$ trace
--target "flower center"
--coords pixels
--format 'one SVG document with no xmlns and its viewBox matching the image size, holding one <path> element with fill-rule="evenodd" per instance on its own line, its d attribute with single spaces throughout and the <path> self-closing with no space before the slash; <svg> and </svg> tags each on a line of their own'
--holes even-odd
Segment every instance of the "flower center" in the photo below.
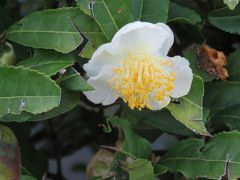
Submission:
<svg viewBox="0 0 240 180">
<path fill-rule="evenodd" d="M 121 66 L 113 69 L 115 75 L 109 82 L 111 88 L 115 90 L 132 109 L 137 108 L 140 110 L 146 107 L 152 109 L 150 101 L 150 98 L 154 98 L 161 103 L 164 102 L 165 97 L 171 95 L 174 85 L 175 78 L 175 74 L 172 70 L 173 64 L 169 61 L 156 58 L 152 56 L 142 55 L 130 55 L 125 59 L 123 60 Z"/>
</svg>

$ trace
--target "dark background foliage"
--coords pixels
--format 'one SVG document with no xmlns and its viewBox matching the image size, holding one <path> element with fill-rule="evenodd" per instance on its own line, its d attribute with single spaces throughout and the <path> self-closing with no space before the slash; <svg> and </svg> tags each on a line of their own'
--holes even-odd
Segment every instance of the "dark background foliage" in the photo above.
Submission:
<svg viewBox="0 0 240 180">
<path fill-rule="evenodd" d="M 191 90 L 196 97 L 204 94 L 203 105 L 203 121 L 193 122 L 198 125 L 189 124 L 188 116 L 183 118 L 173 114 L 177 108 L 178 100 L 172 103 L 167 109 L 156 112 L 145 110 L 139 112 L 131 110 L 119 100 L 112 106 L 105 107 L 91 103 L 79 92 L 91 89 L 81 77 L 79 73 L 84 76 L 82 65 L 87 62 L 94 50 L 101 44 L 109 41 L 118 29 L 113 27 L 104 26 L 103 19 L 107 17 L 101 3 L 94 5 L 85 0 L 0 0 L 0 57 L 8 54 L 7 62 L 0 61 L 1 65 L 8 64 L 33 69 L 46 75 L 38 78 L 43 81 L 51 78 L 62 89 L 60 105 L 53 110 L 46 112 L 44 110 L 36 115 L 32 113 L 35 109 L 29 112 L 7 113 L 0 111 L 0 118 L 2 126 L 1 134 L 10 134 L 8 127 L 14 132 L 16 138 L 11 134 L 12 140 L 2 138 L 2 145 L 10 144 L 14 147 L 13 151 L 19 158 L 15 161 L 22 164 L 21 169 L 22 179 L 41 178 L 61 180 L 62 179 L 85 179 L 94 176 L 97 170 L 104 171 L 111 165 L 111 173 L 104 179 L 152 179 L 154 174 L 162 179 L 182 179 L 200 177 L 204 179 L 214 179 L 221 176 L 228 178 L 225 168 L 230 172 L 230 177 L 235 178 L 240 177 L 240 156 L 239 152 L 240 142 L 239 124 L 240 82 L 239 72 L 240 66 L 239 60 L 240 54 L 240 10 L 237 6 L 234 11 L 228 9 L 222 0 L 148 0 L 142 1 L 138 0 L 126 1 L 114 1 L 106 0 L 107 7 L 111 10 L 115 20 L 120 29 L 124 24 L 138 19 L 138 12 L 134 10 L 142 2 L 143 8 L 140 20 L 154 23 L 161 22 L 168 23 L 174 32 L 175 42 L 168 55 L 181 55 L 189 59 L 193 72 L 200 77 L 195 77 L 196 82 L 199 92 Z M 53 48 L 49 43 L 41 38 L 34 41 L 31 35 L 21 38 L 13 32 L 19 29 L 19 24 L 12 25 L 25 17 L 30 18 L 26 22 L 40 21 L 37 13 L 28 17 L 31 13 L 47 9 L 59 9 L 56 12 L 60 14 L 53 15 L 55 11 L 46 11 L 42 16 L 52 13 L 50 17 L 60 17 L 66 14 L 69 19 L 61 19 L 63 25 L 71 26 L 77 33 L 76 38 L 83 38 L 83 43 L 63 42 Z M 199 51 L 203 43 L 225 53 L 227 61 L 226 69 L 229 75 L 225 80 L 220 80 L 217 74 L 212 74 L 198 66 L 199 61 L 208 62 L 211 57 L 206 56 L 200 56 Z M 101 145 L 110 152 L 100 152 L 97 157 L 112 158 L 114 153 L 114 163 L 103 162 L 98 166 L 92 161 L 89 165 L 87 176 L 86 169 L 91 157 L 100 149 Z M 83 32 L 92 30 L 101 34 L 97 38 Z M 126 155 L 136 160 L 136 164 L 126 164 Z M 0 92 L 3 96 L 9 89 L 1 87 Z M 81 9 L 85 14 L 79 17 L 75 14 Z M 54 89 L 59 90 L 53 84 L 49 84 L 48 89 Z M 19 81 L 9 76 L 6 78 L 15 83 Z M 106 125 L 106 118 L 115 114 L 120 117 L 109 118 Z M 126 15 L 129 9 L 133 11 L 133 16 Z M 22 68 L 17 68 L 11 73 L 19 73 Z M 65 7 L 77 7 L 80 9 L 62 9 Z M 123 151 L 118 151 L 115 146 L 123 147 Z M 119 129 L 108 127 L 108 122 Z M 9 170 L 19 173 L 17 167 Z M 178 110 L 184 114 L 187 108 Z M 170 162 L 176 157 L 182 160 Z M 154 12 L 152 16 L 145 16 L 152 11 Z M 51 24 L 52 19 L 48 20 L 42 20 Z M 56 40 L 49 36 L 49 42 Z M 195 169 L 188 166 L 191 162 Z M 13 58 L 11 53 L 13 49 L 15 54 Z M 54 60 L 60 60 L 60 62 L 54 64 Z M 9 69 L 0 69 L 8 73 Z M 180 103 L 184 103 L 184 99 L 179 99 Z M 153 154 L 151 159 L 151 142 Z M 1 82 L 7 77 L 2 76 Z M 65 80 L 74 75 L 71 80 Z M 19 146 L 21 153 L 21 158 L 18 150 Z M 34 72 L 31 76 L 38 76 Z M 45 51 L 41 48 L 51 49 Z M 172 149 L 167 149 L 174 144 Z M 205 90 L 200 91 L 203 86 Z M 204 165 L 203 159 L 207 161 Z M 67 73 L 61 71 L 65 69 Z M 197 131 L 197 135 L 192 131 Z M 211 161 L 219 162 L 215 164 Z M 88 39 L 91 43 L 87 44 Z M 207 133 L 206 128 L 211 135 Z M 14 111 L 14 107 L 10 110 Z"/>
</svg>

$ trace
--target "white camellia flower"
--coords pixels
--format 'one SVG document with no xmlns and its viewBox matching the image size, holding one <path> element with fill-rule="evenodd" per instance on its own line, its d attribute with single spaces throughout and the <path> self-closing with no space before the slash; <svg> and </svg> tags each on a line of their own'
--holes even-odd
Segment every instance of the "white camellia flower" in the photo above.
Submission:
<svg viewBox="0 0 240 180">
<path fill-rule="evenodd" d="M 157 110 L 161 109 L 169 104 L 171 98 L 178 98 L 187 94 L 190 89 L 193 77 L 192 71 L 189 66 L 189 62 L 185 58 L 178 56 L 172 57 L 168 57 L 167 54 L 174 41 L 174 35 L 170 28 L 165 24 L 161 23 L 155 24 L 137 21 L 126 25 L 117 32 L 110 43 L 107 43 L 100 46 L 94 53 L 90 61 L 83 66 L 89 78 L 87 82 L 92 86 L 95 90 L 84 93 L 89 100 L 96 104 L 101 103 L 104 105 L 109 105 L 115 102 L 120 96 L 132 109 L 136 108 L 138 109 L 147 108 L 153 110 Z"/>
</svg>

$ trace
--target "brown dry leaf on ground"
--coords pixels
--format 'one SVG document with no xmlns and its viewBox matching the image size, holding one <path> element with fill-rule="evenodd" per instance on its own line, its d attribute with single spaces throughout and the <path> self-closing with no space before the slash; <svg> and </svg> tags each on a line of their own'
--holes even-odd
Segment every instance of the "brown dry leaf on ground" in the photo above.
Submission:
<svg viewBox="0 0 240 180">
<path fill-rule="evenodd" d="M 217 51 L 216 49 L 212 48 L 207 45 L 205 45 L 198 47 L 197 50 L 198 57 L 197 62 L 198 67 L 208 73 L 209 75 L 214 76 L 219 79 L 224 80 L 229 76 L 228 73 L 228 72 L 225 68 L 225 67 L 227 64 L 227 60 L 225 54 L 221 51 Z"/>
</svg>

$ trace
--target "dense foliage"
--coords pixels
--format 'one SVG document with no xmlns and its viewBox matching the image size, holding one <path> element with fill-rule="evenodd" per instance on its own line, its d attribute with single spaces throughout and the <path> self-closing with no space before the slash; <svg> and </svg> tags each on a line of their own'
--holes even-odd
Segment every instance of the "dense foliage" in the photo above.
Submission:
<svg viewBox="0 0 240 180">
<path fill-rule="evenodd" d="M 6 180 L 63 179 L 71 179 L 62 172 L 62 158 L 73 153 L 86 146 L 90 147 L 96 154 L 84 169 L 89 179 L 114 179 L 151 180 L 159 177 L 163 179 L 235 179 L 240 178 L 240 62 L 240 7 L 237 0 L 112 0 L 27 0 L 23 1 L 11 0 L 0 0 L 0 153 L 0 179 Z M 83 64 L 87 63 L 96 49 L 104 43 L 110 42 L 118 30 L 126 24 L 135 21 L 142 21 L 154 23 L 162 22 L 168 24 L 174 32 L 175 41 L 168 56 L 182 55 L 189 60 L 194 76 L 190 91 L 186 96 L 176 99 L 172 99 L 170 104 L 165 108 L 158 111 L 144 110 L 132 110 L 120 99 L 112 105 L 106 106 L 93 104 L 81 92 L 94 90 L 86 81 Z M 57 161 L 56 172 L 51 172 L 49 163 L 52 158 Z M 82 170 L 80 162 L 75 169 Z M 158 139 L 154 146 L 151 144 Z"/>
</svg>

